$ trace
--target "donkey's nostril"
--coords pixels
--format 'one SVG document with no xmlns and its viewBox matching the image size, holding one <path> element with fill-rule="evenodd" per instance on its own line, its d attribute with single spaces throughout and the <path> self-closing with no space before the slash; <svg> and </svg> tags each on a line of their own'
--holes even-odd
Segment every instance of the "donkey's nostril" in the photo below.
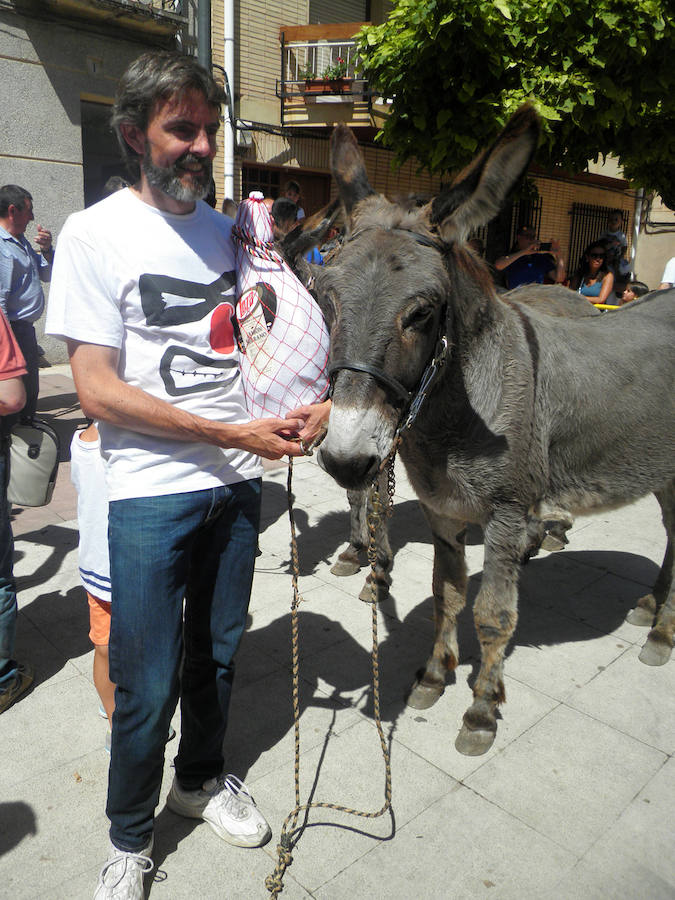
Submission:
<svg viewBox="0 0 675 900">
<path fill-rule="evenodd" d="M 361 489 L 368 486 L 377 471 L 380 462 L 377 456 L 373 454 L 355 454 L 346 456 L 342 454 L 333 453 L 326 447 L 322 446 L 319 450 L 318 457 L 319 464 L 334 478 L 341 487 L 348 489 Z"/>
</svg>

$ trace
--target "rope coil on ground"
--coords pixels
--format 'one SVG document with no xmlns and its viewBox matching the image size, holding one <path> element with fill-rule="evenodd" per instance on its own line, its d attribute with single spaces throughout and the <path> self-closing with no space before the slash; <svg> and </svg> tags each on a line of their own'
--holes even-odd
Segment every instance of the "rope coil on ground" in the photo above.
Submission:
<svg viewBox="0 0 675 900">
<path fill-rule="evenodd" d="M 375 576 L 377 555 L 376 535 L 378 523 L 381 517 L 390 514 L 395 486 L 394 461 L 398 445 L 397 438 L 390 453 L 380 466 L 377 475 L 388 465 L 387 496 L 384 504 L 379 493 L 376 476 L 372 491 L 372 509 L 368 517 L 369 538 L 368 557 L 371 567 L 372 665 L 373 703 L 374 717 L 385 765 L 385 803 L 377 812 L 361 811 L 334 803 L 317 801 L 305 804 L 300 804 L 300 786 L 299 673 L 298 607 L 302 600 L 298 588 L 299 566 L 292 489 L 293 460 L 290 459 L 287 484 L 289 517 L 291 533 L 291 552 L 293 597 L 291 606 L 292 674 L 292 693 L 295 739 L 295 807 L 284 820 L 277 849 L 278 861 L 273 873 L 266 878 L 265 885 L 270 894 L 276 899 L 283 889 L 283 880 L 286 869 L 291 865 L 293 841 L 297 826 L 300 813 L 315 809 L 329 809 L 363 818 L 374 819 L 380 817 L 391 808 L 392 795 L 390 757 L 380 718 L 379 677 L 379 658 L 377 616 L 377 585 Z"/>
</svg>

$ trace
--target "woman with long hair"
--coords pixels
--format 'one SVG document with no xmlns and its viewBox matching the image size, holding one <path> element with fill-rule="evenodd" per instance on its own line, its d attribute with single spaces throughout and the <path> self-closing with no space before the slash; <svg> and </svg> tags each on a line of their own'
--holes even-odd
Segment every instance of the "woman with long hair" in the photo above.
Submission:
<svg viewBox="0 0 675 900">
<path fill-rule="evenodd" d="M 614 283 L 614 275 L 608 266 L 606 248 L 602 242 L 596 241 L 588 245 L 583 254 L 578 268 L 570 283 L 571 289 L 576 290 L 594 304 L 605 304 L 612 295 Z"/>
</svg>

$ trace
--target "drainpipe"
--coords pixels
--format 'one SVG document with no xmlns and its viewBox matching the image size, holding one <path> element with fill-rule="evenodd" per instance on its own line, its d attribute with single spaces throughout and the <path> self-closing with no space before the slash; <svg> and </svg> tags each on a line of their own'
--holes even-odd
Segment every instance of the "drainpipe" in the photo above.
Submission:
<svg viewBox="0 0 675 900">
<path fill-rule="evenodd" d="M 640 230 L 644 191 L 641 187 L 637 193 L 634 221 L 633 237 L 631 247 L 631 251 L 630 270 L 635 278 L 635 262 Z"/>
<path fill-rule="evenodd" d="M 211 0 L 198 0 L 197 20 L 198 54 L 198 61 L 207 71 L 211 72 Z"/>
<path fill-rule="evenodd" d="M 223 130 L 224 158 L 224 197 L 234 199 L 234 143 L 236 122 L 234 116 L 234 91 L 235 87 L 234 64 L 234 0 L 224 0 L 224 67 L 231 100 L 226 111 L 226 119 Z"/>
</svg>

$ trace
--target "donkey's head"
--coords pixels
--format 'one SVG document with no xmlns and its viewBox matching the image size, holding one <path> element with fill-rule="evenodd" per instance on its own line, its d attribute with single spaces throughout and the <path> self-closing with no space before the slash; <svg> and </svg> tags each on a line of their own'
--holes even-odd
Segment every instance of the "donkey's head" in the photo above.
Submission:
<svg viewBox="0 0 675 900">
<path fill-rule="evenodd" d="M 316 274 L 315 289 L 331 330 L 331 363 L 333 374 L 333 402 L 328 433 L 319 451 L 319 462 L 343 487 L 354 488 L 365 486 L 389 452 L 400 421 L 443 337 L 447 337 L 448 355 L 461 351 L 462 334 L 478 327 L 494 295 L 488 269 L 464 244 L 471 231 L 491 220 L 526 169 L 537 143 L 538 123 L 532 108 L 524 107 L 510 121 L 493 145 L 473 162 L 448 189 L 424 207 L 407 208 L 376 194 L 369 184 L 362 155 L 349 128 L 337 126 L 331 140 L 331 163 L 347 221 L 347 237 L 334 263 Z"/>
</svg>

